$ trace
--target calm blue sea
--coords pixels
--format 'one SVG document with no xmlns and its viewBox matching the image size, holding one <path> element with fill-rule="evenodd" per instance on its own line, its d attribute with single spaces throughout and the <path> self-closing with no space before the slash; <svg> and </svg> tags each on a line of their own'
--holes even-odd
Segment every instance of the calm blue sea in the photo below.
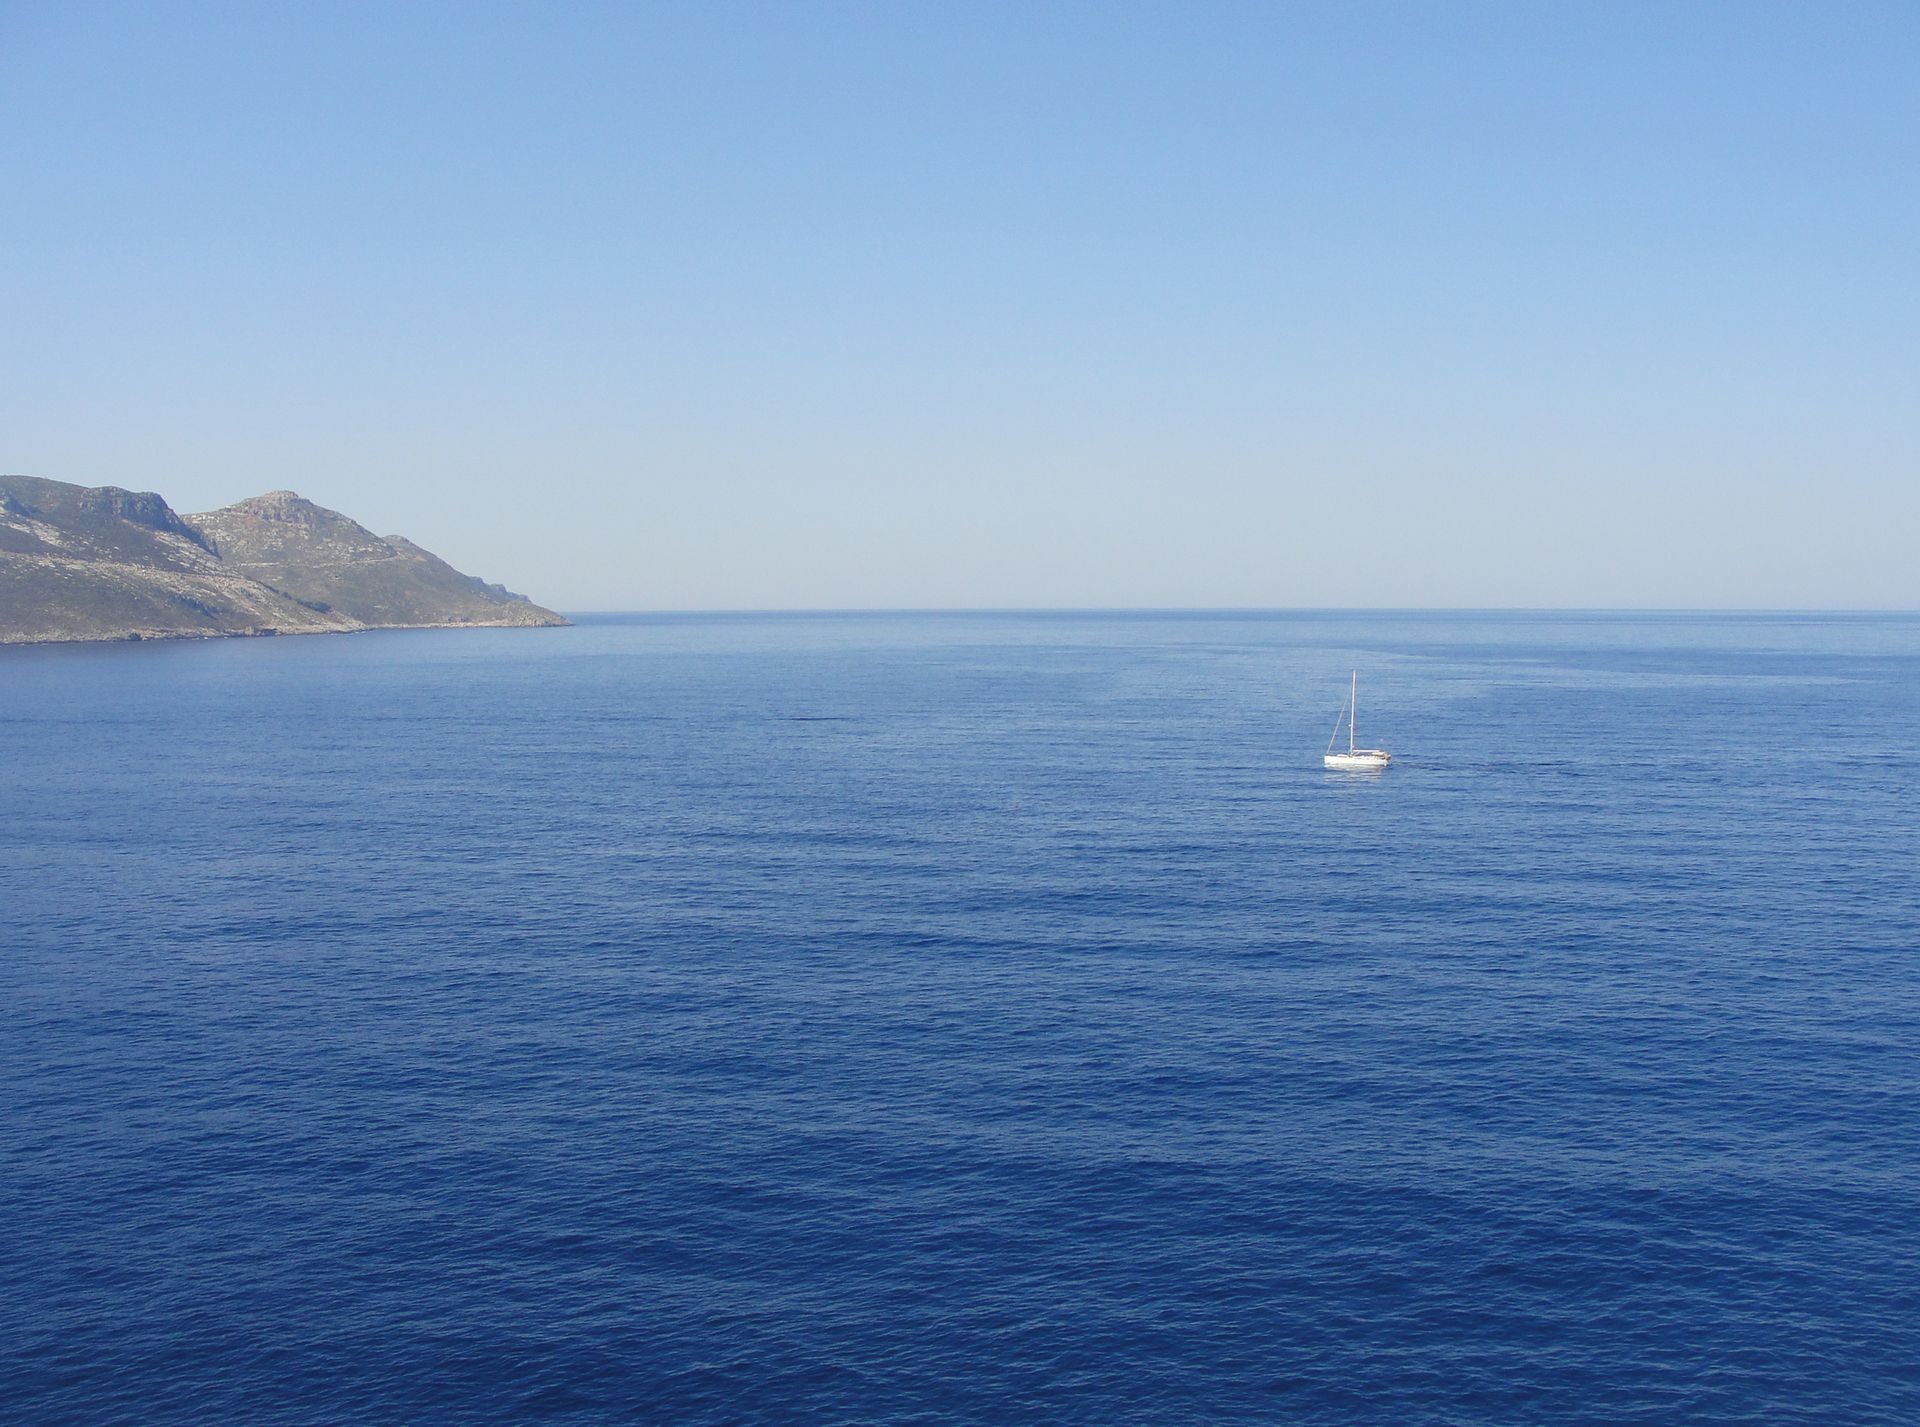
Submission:
<svg viewBox="0 0 1920 1427">
<path fill-rule="evenodd" d="M 1920 1401 L 1920 617 L 1237 615 L 601 617 L 579 627 L 0 651 L 0 1417 L 23 1423 L 642 1423 L 1915 1424 Z M 1327 774 L 1319 758 L 1357 668 L 1360 736 L 1397 754 L 1385 776 Z"/>
</svg>

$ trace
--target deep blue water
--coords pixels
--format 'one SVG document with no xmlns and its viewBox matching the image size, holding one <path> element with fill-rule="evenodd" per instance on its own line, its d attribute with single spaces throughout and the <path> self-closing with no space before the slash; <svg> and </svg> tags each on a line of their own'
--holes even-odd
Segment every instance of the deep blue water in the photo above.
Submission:
<svg viewBox="0 0 1920 1427">
<path fill-rule="evenodd" d="M 0 652 L 0 1416 L 25 1423 L 695 1423 L 1875 1424 L 1920 1422 L 1920 627 L 1913 616 L 1118 616 L 620 617 L 565 631 L 471 631 Z M 1385 776 L 1326 774 L 1318 759 L 1356 667 L 1362 739 L 1397 751 Z"/>
</svg>

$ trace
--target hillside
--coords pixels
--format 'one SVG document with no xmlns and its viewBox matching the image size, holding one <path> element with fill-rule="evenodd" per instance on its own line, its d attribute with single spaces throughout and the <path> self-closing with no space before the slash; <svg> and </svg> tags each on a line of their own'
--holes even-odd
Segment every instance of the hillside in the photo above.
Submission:
<svg viewBox="0 0 1920 1427">
<path fill-rule="evenodd" d="M 160 495 L 111 487 L 91 488 L 24 476 L 0 475 L 0 643 L 14 643 L 338 632 L 378 627 L 559 625 L 562 617 L 459 572 L 409 541 L 373 537 L 352 521 L 282 491 L 206 515 L 183 520 Z"/>
<path fill-rule="evenodd" d="M 560 625 L 567 621 L 523 598 L 462 573 L 404 537 L 378 537 L 350 519 L 284 490 L 241 501 L 219 511 L 187 517 L 187 523 L 218 554 L 223 566 L 309 604 L 358 620 L 370 627 Z"/>
</svg>

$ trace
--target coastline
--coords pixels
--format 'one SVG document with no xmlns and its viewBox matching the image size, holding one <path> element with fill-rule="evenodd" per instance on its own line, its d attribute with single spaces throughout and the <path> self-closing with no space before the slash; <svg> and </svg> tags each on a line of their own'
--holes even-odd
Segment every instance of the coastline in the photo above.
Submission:
<svg viewBox="0 0 1920 1427">
<path fill-rule="evenodd" d="M 501 621 L 449 621 L 376 625 L 368 624 L 347 628 L 260 628 L 237 630 L 211 629 L 146 629 L 88 635 L 16 636 L 0 632 L 0 648 L 101 644 L 160 643 L 237 639 L 350 635 L 407 630 L 526 629 L 575 628 L 573 620 L 562 618 L 559 622 Z"/>
</svg>

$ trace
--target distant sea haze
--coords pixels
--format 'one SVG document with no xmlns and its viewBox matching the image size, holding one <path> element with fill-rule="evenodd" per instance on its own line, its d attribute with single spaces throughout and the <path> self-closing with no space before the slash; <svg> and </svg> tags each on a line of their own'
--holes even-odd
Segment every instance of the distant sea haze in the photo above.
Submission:
<svg viewBox="0 0 1920 1427">
<path fill-rule="evenodd" d="M 581 617 L 572 629 L 0 649 L 0 725 L 14 733 L 0 785 L 0 1204 L 0 1387 L 19 1422 L 1091 1423 L 1884 1425 L 1920 1422 L 1919 878 L 1920 619 L 1904 616 L 1358 614 Z M 1328 773 L 1320 755 L 1357 669 L 1361 742 L 1393 751 L 1385 774 Z"/>
</svg>

